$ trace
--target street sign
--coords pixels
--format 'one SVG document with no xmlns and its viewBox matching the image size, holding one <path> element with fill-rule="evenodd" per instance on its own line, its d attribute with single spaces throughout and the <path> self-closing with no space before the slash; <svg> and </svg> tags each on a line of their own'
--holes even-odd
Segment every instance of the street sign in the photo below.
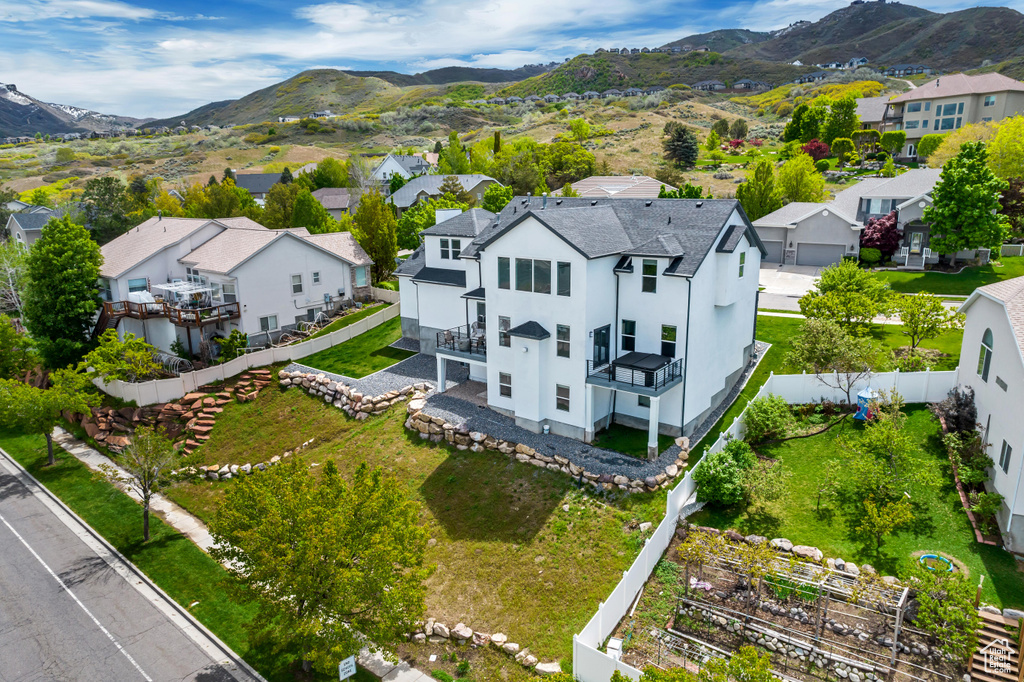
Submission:
<svg viewBox="0 0 1024 682">
<path fill-rule="evenodd" d="M 345 680 L 355 675 L 356 671 L 356 665 L 355 656 L 351 656 L 339 663 L 339 680 Z"/>
</svg>

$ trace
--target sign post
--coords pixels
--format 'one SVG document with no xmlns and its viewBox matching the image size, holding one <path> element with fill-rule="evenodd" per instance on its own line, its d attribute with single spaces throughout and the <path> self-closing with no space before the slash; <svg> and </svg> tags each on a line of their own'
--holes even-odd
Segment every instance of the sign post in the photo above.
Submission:
<svg viewBox="0 0 1024 682">
<path fill-rule="evenodd" d="M 339 663 L 339 680 L 343 681 L 355 675 L 356 671 L 356 665 L 355 656 L 350 656 Z"/>
</svg>

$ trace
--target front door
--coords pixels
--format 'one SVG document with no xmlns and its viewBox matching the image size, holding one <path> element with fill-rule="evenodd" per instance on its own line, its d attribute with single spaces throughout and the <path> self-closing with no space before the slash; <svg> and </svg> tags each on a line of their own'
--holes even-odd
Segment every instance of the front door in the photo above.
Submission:
<svg viewBox="0 0 1024 682">
<path fill-rule="evenodd" d="M 922 245 L 923 234 L 919 232 L 915 232 L 911 234 L 911 239 L 910 252 L 913 254 L 920 254 Z"/>
<path fill-rule="evenodd" d="M 594 338 L 593 361 L 595 367 L 599 367 L 608 363 L 610 358 L 610 325 L 594 330 Z"/>
</svg>

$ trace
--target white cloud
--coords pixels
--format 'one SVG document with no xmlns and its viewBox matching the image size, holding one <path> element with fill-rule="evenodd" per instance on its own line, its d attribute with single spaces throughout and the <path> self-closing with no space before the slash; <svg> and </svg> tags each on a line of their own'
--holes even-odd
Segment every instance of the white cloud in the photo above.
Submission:
<svg viewBox="0 0 1024 682">
<path fill-rule="evenodd" d="M 80 19 L 96 17 L 130 20 L 139 20 L 155 18 L 159 14 L 156 10 L 136 6 L 117 0 L 23 0 L 18 2 L 0 1 L 0 21 L 11 22 L 29 22 L 56 19 Z"/>
</svg>

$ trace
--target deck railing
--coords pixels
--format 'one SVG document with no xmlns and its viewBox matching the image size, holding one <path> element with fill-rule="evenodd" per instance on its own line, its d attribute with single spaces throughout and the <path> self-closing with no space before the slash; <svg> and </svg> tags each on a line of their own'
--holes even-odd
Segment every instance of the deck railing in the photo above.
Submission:
<svg viewBox="0 0 1024 682">
<path fill-rule="evenodd" d="M 122 317 L 130 317 L 136 319 L 167 318 L 174 324 L 178 326 L 193 326 L 211 323 L 240 317 L 240 307 L 238 302 L 199 308 L 185 308 L 177 307 L 166 302 L 154 302 L 140 303 L 129 301 L 103 302 L 104 309 L 109 317 L 115 318 Z"/>
<path fill-rule="evenodd" d="M 682 378 L 683 360 L 679 359 L 656 370 L 646 370 L 618 365 L 614 361 L 597 364 L 591 360 L 587 360 L 587 376 L 627 385 L 634 387 L 642 387 L 657 390 L 663 388 L 673 382 Z"/>
<path fill-rule="evenodd" d="M 456 351 L 486 357 L 486 337 L 483 329 L 469 325 L 462 325 L 436 334 L 438 349 Z"/>
</svg>

